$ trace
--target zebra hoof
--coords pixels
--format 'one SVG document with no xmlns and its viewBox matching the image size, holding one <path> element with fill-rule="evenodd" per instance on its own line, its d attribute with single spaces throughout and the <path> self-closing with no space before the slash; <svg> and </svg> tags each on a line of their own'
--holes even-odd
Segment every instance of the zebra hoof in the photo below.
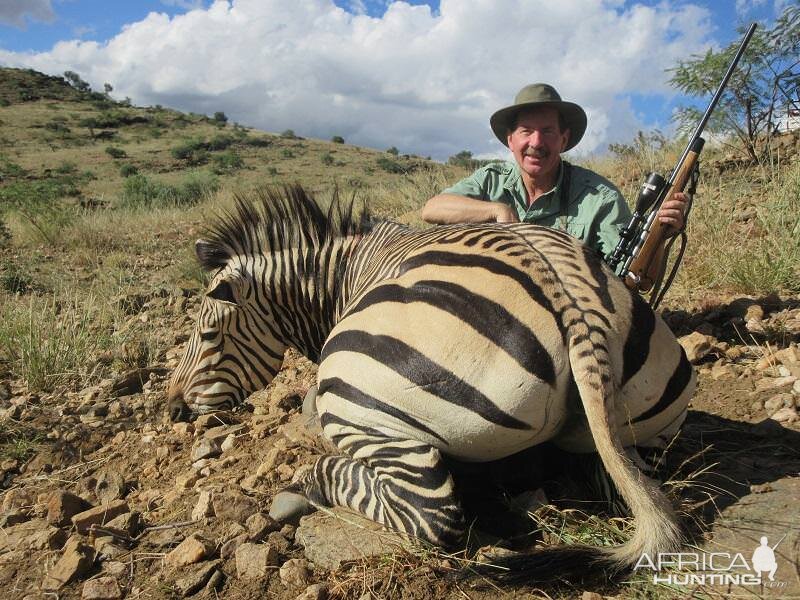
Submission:
<svg viewBox="0 0 800 600">
<path fill-rule="evenodd" d="M 315 511 L 315 507 L 302 495 L 297 493 L 287 491 L 283 491 L 275 495 L 271 504 L 269 512 L 269 516 L 277 522 L 297 525 L 301 517 Z"/>
<path fill-rule="evenodd" d="M 316 404 L 317 393 L 318 389 L 316 385 L 312 385 L 306 394 L 302 406 L 302 414 L 307 417 L 316 417 L 318 416 Z"/>
</svg>

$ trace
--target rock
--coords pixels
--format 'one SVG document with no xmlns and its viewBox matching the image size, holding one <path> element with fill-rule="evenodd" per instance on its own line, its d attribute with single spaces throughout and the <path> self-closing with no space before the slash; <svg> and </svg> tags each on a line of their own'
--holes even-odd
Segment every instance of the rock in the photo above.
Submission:
<svg viewBox="0 0 800 600">
<path fill-rule="evenodd" d="M 348 509 L 337 507 L 328 512 L 318 512 L 302 518 L 294 539 L 305 548 L 305 557 L 316 565 L 334 571 L 344 561 L 361 559 L 367 557 L 387 554 L 410 548 L 408 543 L 397 534 L 385 530 L 379 525 Z"/>
<path fill-rule="evenodd" d="M 211 577 L 222 563 L 221 559 L 205 563 L 198 567 L 191 573 L 178 579 L 174 583 L 175 589 L 180 596 L 184 597 L 192 595 L 199 591 L 206 585 Z"/>
<path fill-rule="evenodd" d="M 716 341 L 713 337 L 697 332 L 678 338 L 678 341 L 685 351 L 687 358 L 692 364 L 696 364 L 708 354 L 712 346 Z"/>
<path fill-rule="evenodd" d="M 136 536 L 142 529 L 144 524 L 141 515 L 138 511 L 133 511 L 119 515 L 111 520 L 105 525 L 108 527 L 120 530 L 129 536 L 132 537 Z"/>
<path fill-rule="evenodd" d="M 762 484 L 750 484 L 750 492 L 753 494 L 761 494 L 771 492 L 773 491 L 773 487 L 768 483 Z"/>
<path fill-rule="evenodd" d="M 127 553 L 128 549 L 118 544 L 116 538 L 112 536 L 102 536 L 96 538 L 93 545 L 96 551 L 101 555 L 103 559 L 115 559 Z"/>
<path fill-rule="evenodd" d="M 128 574 L 130 569 L 130 565 L 123 562 L 110 560 L 102 562 L 102 571 L 112 577 L 119 578 Z"/>
<path fill-rule="evenodd" d="M 194 425 L 196 432 L 204 431 L 211 428 L 226 425 L 236 424 L 239 422 L 236 416 L 229 412 L 225 411 L 219 411 L 198 416 L 194 423 Z"/>
<path fill-rule="evenodd" d="M 173 568 L 178 568 L 199 562 L 214 554 L 215 545 L 198 534 L 193 534 L 185 539 L 175 548 L 166 555 L 164 559 L 166 566 Z"/>
<path fill-rule="evenodd" d="M 93 567 L 95 556 L 95 550 L 89 545 L 79 541 L 75 538 L 71 538 L 67 544 L 62 555 L 45 576 L 41 588 L 46 591 L 54 591 L 69 583 L 78 580 Z"/>
<path fill-rule="evenodd" d="M 288 587 L 293 588 L 299 588 L 308 584 L 311 576 L 308 561 L 304 559 L 289 559 L 280 567 L 279 574 L 281 582 Z"/>
<path fill-rule="evenodd" d="M 0 514 L 0 529 L 5 529 L 28 521 L 31 519 L 30 515 L 26 512 L 16 510 L 9 512 Z"/>
<path fill-rule="evenodd" d="M 238 492 L 228 492 L 215 496 L 212 500 L 214 512 L 217 518 L 231 520 L 243 525 L 249 517 L 258 511 L 258 504 L 256 500 Z"/>
<path fill-rule="evenodd" d="M 106 471 L 100 474 L 95 485 L 95 495 L 100 502 L 106 504 L 122 498 L 126 495 L 127 491 L 126 483 L 124 478 L 120 473 L 113 471 Z"/>
<path fill-rule="evenodd" d="M 318 583 L 308 586 L 303 593 L 297 596 L 295 600 L 326 600 L 328 597 L 328 586 L 325 584 Z M 367 600 L 371 600 L 372 596 L 367 594 L 368 596 Z M 363 600 L 363 597 L 359 600 Z"/>
<path fill-rule="evenodd" d="M 263 540 L 265 536 L 271 532 L 278 530 L 279 524 L 272 518 L 259 512 L 254 514 L 247 518 L 246 525 L 250 540 L 254 542 L 258 542 Z"/>
<path fill-rule="evenodd" d="M 739 374 L 735 366 L 730 364 L 719 365 L 715 364 L 711 370 L 711 376 L 713 380 L 727 379 L 731 379 L 735 378 Z"/>
<path fill-rule="evenodd" d="M 778 410 L 785 407 L 789 408 L 793 408 L 795 404 L 794 396 L 790 393 L 780 393 L 770 398 L 764 402 L 764 407 L 768 414 L 772 414 Z"/>
<path fill-rule="evenodd" d="M 16 509 L 31 507 L 35 504 L 36 499 L 31 491 L 20 488 L 14 488 L 6 492 L 0 509 L 3 512 L 10 512 Z"/>
<path fill-rule="evenodd" d="M 771 419 L 780 423 L 789 424 L 793 423 L 798 420 L 799 416 L 797 411 L 793 408 L 785 407 L 779 410 L 772 415 L 771 414 Z"/>
<path fill-rule="evenodd" d="M 207 583 L 205 587 L 205 592 L 207 597 L 212 598 L 217 598 L 216 590 L 217 590 L 224 584 L 225 576 L 223 572 L 219 570 L 215 570 L 212 574 Z"/>
<path fill-rule="evenodd" d="M 235 556 L 236 550 L 242 545 L 248 542 L 249 538 L 248 534 L 241 534 L 224 543 L 220 550 L 220 555 L 223 560 L 227 560 Z"/>
<path fill-rule="evenodd" d="M 303 516 L 310 514 L 316 510 L 306 498 L 300 494 L 284 491 L 275 495 L 270 507 L 269 516 L 278 523 L 284 523 L 297 524 Z"/>
<path fill-rule="evenodd" d="M 81 497 L 70 492 L 62 491 L 57 491 L 51 495 L 47 503 L 47 522 L 58 527 L 69 525 L 73 516 L 92 508 L 92 504 Z"/>
<path fill-rule="evenodd" d="M 200 474 L 196 470 L 192 469 L 177 476 L 175 480 L 175 484 L 176 488 L 181 489 L 191 489 L 201 478 Z"/>
<path fill-rule="evenodd" d="M 755 391 L 757 392 L 783 388 L 792 386 L 798 379 L 793 376 L 789 376 L 787 377 L 779 377 L 775 378 L 771 377 L 763 377 L 755 382 Z"/>
<path fill-rule="evenodd" d="M 20 550 L 56 550 L 62 547 L 67 538 L 67 534 L 61 529 L 52 526 L 42 519 L 34 519 L 4 529 L 0 535 L 0 552 Z"/>
<path fill-rule="evenodd" d="M 223 441 L 220 447 L 223 453 L 228 452 L 236 447 L 237 442 L 236 441 L 237 439 L 235 434 L 228 434 Z"/>
<path fill-rule="evenodd" d="M 197 502 L 191 514 L 192 520 L 201 520 L 208 517 L 212 517 L 215 515 L 212 503 L 213 495 L 211 491 L 205 490 L 200 492 Z"/>
<path fill-rule="evenodd" d="M 282 463 L 284 458 L 285 450 L 280 447 L 273 446 L 273 447 L 269 449 L 265 455 L 264 459 L 257 469 L 256 474 L 258 476 L 268 475 L 272 473 L 278 464 Z"/>
<path fill-rule="evenodd" d="M 277 550 L 272 546 L 268 544 L 260 544 L 244 543 L 237 548 L 235 554 L 236 562 L 237 576 L 242 579 L 251 579 L 265 577 L 268 573 L 271 567 L 276 566 L 279 558 Z"/>
<path fill-rule="evenodd" d="M 218 456 L 222 453 L 220 442 L 216 439 L 200 438 L 194 445 L 192 449 L 191 456 L 192 462 L 208 458 L 214 458 Z"/>
<path fill-rule="evenodd" d="M 581 600 L 603 600 L 603 596 L 596 592 L 588 591 L 584 591 L 581 596 Z"/>
<path fill-rule="evenodd" d="M 115 500 L 115 501 L 84 511 L 73 516 L 71 520 L 78 532 L 83 534 L 87 533 L 93 524 L 103 525 L 114 518 L 122 514 L 130 512 L 128 505 L 124 500 Z"/>
<path fill-rule="evenodd" d="M 89 580 L 84 583 L 81 596 L 81 600 L 117 600 L 123 597 L 122 591 L 119 586 L 115 578 L 111 577 L 97 577 L 99 578 Z"/>
<path fill-rule="evenodd" d="M 173 432 L 177 435 L 181 437 L 187 437 L 192 435 L 195 429 L 193 424 L 188 422 L 180 422 L 172 425 Z"/>
</svg>

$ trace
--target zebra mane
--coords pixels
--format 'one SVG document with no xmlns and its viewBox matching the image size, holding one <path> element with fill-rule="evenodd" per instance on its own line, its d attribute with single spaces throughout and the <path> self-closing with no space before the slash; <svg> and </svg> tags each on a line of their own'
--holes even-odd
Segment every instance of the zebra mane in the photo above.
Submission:
<svg viewBox="0 0 800 600">
<path fill-rule="evenodd" d="M 258 190 L 249 194 L 235 193 L 233 209 L 218 212 L 215 222 L 205 228 L 203 243 L 196 246 L 198 260 L 203 270 L 210 271 L 225 266 L 230 258 L 237 255 L 257 254 L 273 252 L 291 248 L 318 247 L 327 241 L 336 238 L 367 233 L 371 230 L 373 223 L 367 207 L 357 211 L 354 195 L 347 203 L 340 199 L 338 190 L 334 190 L 332 200 L 327 211 L 323 211 L 313 196 L 300 185 L 296 184 L 281 189 L 273 187 Z"/>
</svg>

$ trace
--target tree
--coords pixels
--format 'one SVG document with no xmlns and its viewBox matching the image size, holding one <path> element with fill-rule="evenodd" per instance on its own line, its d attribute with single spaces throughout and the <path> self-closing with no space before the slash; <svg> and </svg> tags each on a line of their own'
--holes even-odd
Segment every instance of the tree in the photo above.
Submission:
<svg viewBox="0 0 800 600">
<path fill-rule="evenodd" d="M 104 83 L 104 96 L 109 97 L 111 92 L 113 91 L 113 87 L 112 85 L 108 83 Z"/>
<path fill-rule="evenodd" d="M 708 131 L 737 138 L 753 160 L 759 159 L 758 140 L 766 140 L 765 151 L 769 152 L 769 140 L 781 115 L 781 109 L 790 98 L 797 102 L 800 85 L 800 63 L 797 59 L 800 42 L 800 6 L 788 6 L 770 29 L 757 29 L 707 126 Z M 717 53 L 710 49 L 703 55 L 695 55 L 671 69 L 670 85 L 691 97 L 706 98 L 715 91 L 736 51 L 740 42 L 737 40 Z M 692 131 L 702 115 L 701 110 L 693 106 L 684 106 L 676 113 L 676 119 L 683 130 Z M 738 30 L 743 35 L 744 27 Z"/>
<path fill-rule="evenodd" d="M 218 111 L 213 114 L 213 119 L 218 125 L 223 126 L 227 123 L 228 119 L 224 112 Z"/>
<path fill-rule="evenodd" d="M 87 92 L 91 89 L 89 84 L 80 77 L 76 72 L 68 70 L 69 71 L 65 71 L 63 75 L 65 80 L 73 87 L 79 91 L 83 92 Z"/>
</svg>

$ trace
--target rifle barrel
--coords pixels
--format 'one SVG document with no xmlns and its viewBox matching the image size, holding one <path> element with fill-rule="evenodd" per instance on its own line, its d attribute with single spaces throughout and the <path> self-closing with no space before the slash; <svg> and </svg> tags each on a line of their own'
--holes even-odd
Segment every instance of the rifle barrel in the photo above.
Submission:
<svg viewBox="0 0 800 600">
<path fill-rule="evenodd" d="M 694 131 L 689 139 L 689 143 L 678 161 L 677 166 L 681 165 L 686 158 L 694 141 L 701 135 L 712 113 L 720 99 L 727 85 L 757 26 L 755 22 L 750 25 L 735 55 L 718 87 L 712 99 Z M 674 169 L 672 175 L 669 179 L 669 188 L 673 182 L 676 169 Z"/>
</svg>

